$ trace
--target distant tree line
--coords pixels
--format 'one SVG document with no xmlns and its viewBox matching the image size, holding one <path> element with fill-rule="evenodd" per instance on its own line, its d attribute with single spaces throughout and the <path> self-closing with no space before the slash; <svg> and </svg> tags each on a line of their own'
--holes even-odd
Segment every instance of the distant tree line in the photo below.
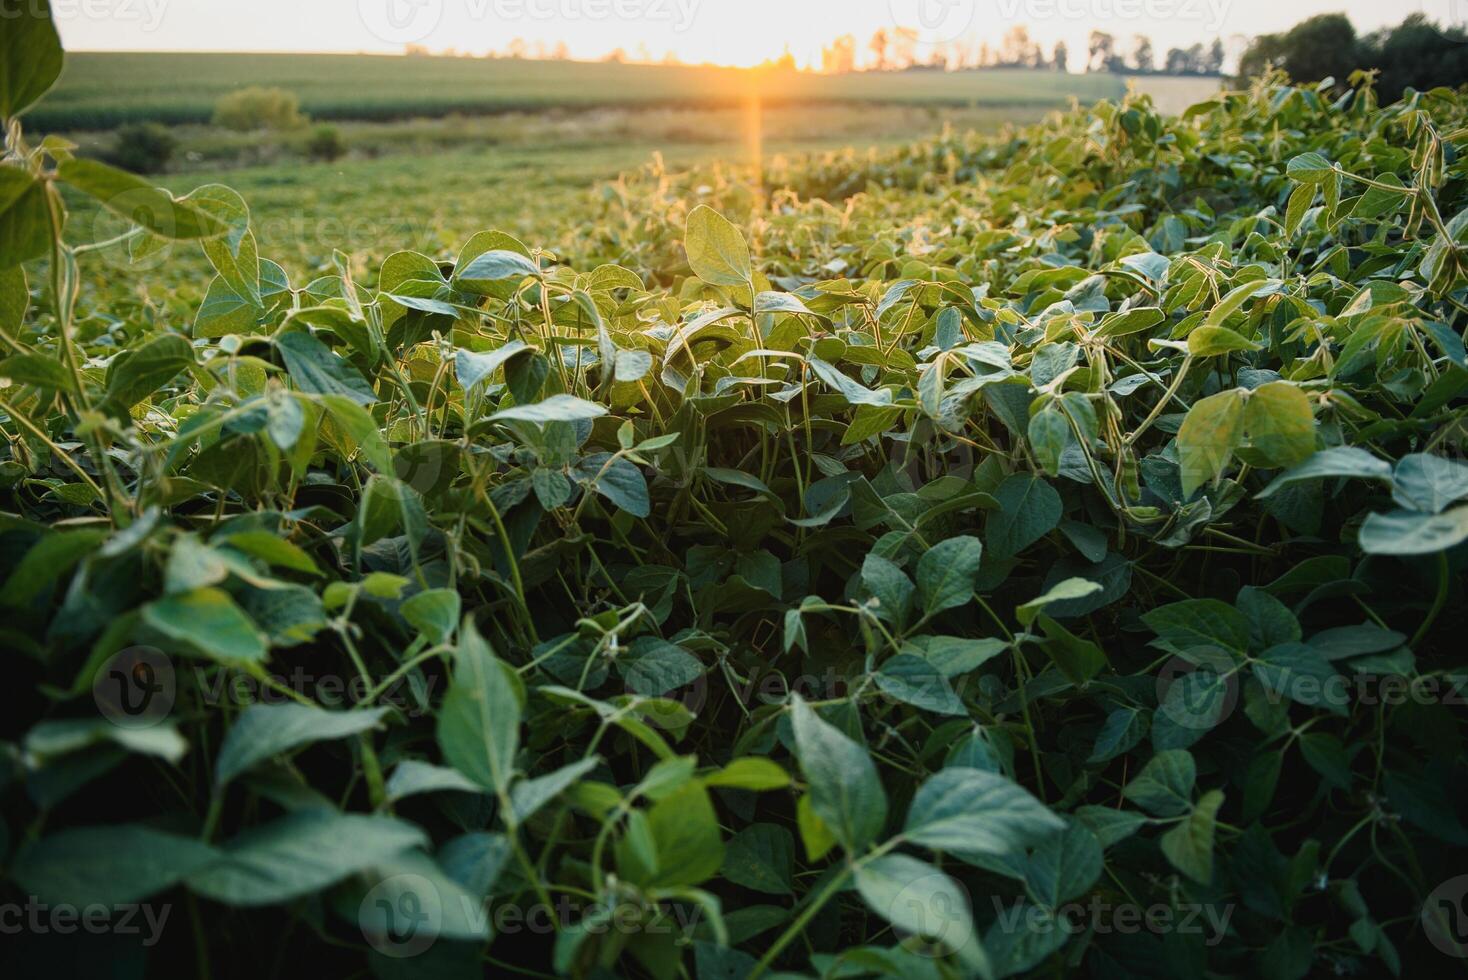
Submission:
<svg viewBox="0 0 1468 980">
<path fill-rule="evenodd" d="M 863 70 L 889 71 L 918 69 L 957 70 L 997 67 L 1061 71 L 1071 71 L 1073 56 L 1064 40 L 1048 48 L 1032 38 L 1026 25 L 1012 26 L 998 44 L 961 40 L 945 45 L 920 45 L 915 31 L 878 29 L 863 46 L 853 34 L 842 35 L 823 48 L 821 69 L 831 74 Z M 1171 47 L 1160 60 L 1151 38 L 1140 34 L 1132 36 L 1129 44 L 1106 32 L 1093 30 L 1090 35 L 1084 68 L 1088 71 L 1133 74 L 1217 75 L 1222 72 L 1226 56 L 1223 41 L 1215 40 L 1211 45 L 1195 44 L 1186 48 Z"/>
<path fill-rule="evenodd" d="M 1360 36 L 1344 14 L 1318 15 L 1302 22 L 1287 32 L 1257 36 L 1241 57 L 1238 71 L 1241 79 L 1256 77 L 1271 66 L 1283 68 L 1293 79 L 1312 82 L 1330 77 L 1342 84 L 1353 70 L 1374 68 L 1378 73 L 1377 88 L 1384 99 L 1396 100 L 1407 87 L 1423 90 L 1438 86 L 1456 87 L 1468 82 L 1468 34 L 1462 27 L 1441 27 L 1421 13 L 1413 13 L 1399 25 Z"/>
</svg>

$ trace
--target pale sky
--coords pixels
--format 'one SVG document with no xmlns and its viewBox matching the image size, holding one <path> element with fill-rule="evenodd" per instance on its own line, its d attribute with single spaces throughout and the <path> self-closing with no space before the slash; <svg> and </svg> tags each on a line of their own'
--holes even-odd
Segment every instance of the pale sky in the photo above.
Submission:
<svg viewBox="0 0 1468 980">
<path fill-rule="evenodd" d="M 399 53 L 407 43 L 476 54 L 504 50 L 514 37 L 550 49 L 563 42 L 573 57 L 595 59 L 617 48 L 658 58 L 671 51 L 688 63 L 753 64 L 789 50 L 802 65 L 818 63 L 821 47 L 840 34 L 852 33 L 861 52 L 876 29 L 919 28 L 924 43 L 998 41 L 1010 27 L 1023 23 L 1045 48 L 1064 38 L 1083 62 L 1086 36 L 1095 27 L 1116 35 L 1121 49 L 1130 52 L 1133 34 L 1151 35 L 1160 60 L 1167 48 L 1280 30 L 1316 13 L 1343 11 L 1362 32 L 1397 22 L 1414 10 L 1423 10 L 1440 22 L 1461 22 L 1468 10 L 1466 0 L 1006 0 L 50 0 L 66 46 L 75 50 L 329 51 Z"/>
</svg>

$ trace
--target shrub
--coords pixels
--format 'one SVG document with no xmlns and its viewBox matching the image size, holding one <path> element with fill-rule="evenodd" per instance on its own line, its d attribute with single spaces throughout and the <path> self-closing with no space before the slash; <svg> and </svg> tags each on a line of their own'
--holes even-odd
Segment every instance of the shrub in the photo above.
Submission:
<svg viewBox="0 0 1468 980">
<path fill-rule="evenodd" d="M 213 120 L 215 125 L 241 132 L 264 129 L 285 130 L 300 128 L 307 120 L 300 110 L 298 98 L 292 93 L 278 88 L 250 87 L 230 93 L 220 98 L 216 104 Z"/>
<path fill-rule="evenodd" d="M 158 123 L 143 123 L 124 126 L 116 132 L 112 149 L 107 158 L 117 166 L 139 174 L 159 173 L 165 171 L 177 148 L 178 140 L 168 128 Z"/>
<path fill-rule="evenodd" d="M 321 126 L 315 130 L 306 145 L 307 151 L 312 159 L 328 162 L 333 162 L 347 153 L 347 147 L 338 129 L 331 126 Z"/>
</svg>

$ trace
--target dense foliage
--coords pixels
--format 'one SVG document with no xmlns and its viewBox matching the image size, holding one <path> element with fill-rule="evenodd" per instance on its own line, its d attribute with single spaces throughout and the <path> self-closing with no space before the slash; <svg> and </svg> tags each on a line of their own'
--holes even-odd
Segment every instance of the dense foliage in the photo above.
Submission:
<svg viewBox="0 0 1468 980">
<path fill-rule="evenodd" d="M 174 909 L 157 942 L 31 930 L 6 942 L 26 976 L 96 953 L 110 969 L 286 976 L 312 962 L 337 975 L 735 977 L 1396 974 L 1450 967 L 1467 864 L 1461 678 L 1468 467 L 1456 459 L 1464 434 L 1468 102 L 1442 90 L 1380 108 L 1367 87 L 1337 99 L 1272 78 L 1167 120 L 1141 98 L 1075 112 L 996 140 L 954 136 L 878 157 L 839 154 L 748 177 L 649 171 L 611 186 L 559 253 L 486 231 L 453 255 L 393 254 L 363 283 L 342 254 L 335 274 L 302 283 L 260 253 L 245 200 L 217 185 L 178 198 L 12 127 L 0 176 L 0 407 L 6 439 L 0 560 L 10 697 L 4 733 L 4 900 L 29 906 Z M 77 306 L 79 283 L 155 256 L 166 238 L 199 241 L 216 275 L 190 324 Z M 54 81 L 62 55 L 45 19 L 0 34 L 0 115 L 14 120 Z M 98 199 L 126 222 L 113 240 L 75 246 L 56 186 Z"/>
<path fill-rule="evenodd" d="M 1288 31 L 1254 37 L 1240 59 L 1239 75 L 1250 79 L 1276 66 L 1297 78 L 1333 78 L 1342 83 L 1356 70 L 1375 70 L 1378 89 L 1386 99 L 1398 99 L 1408 88 L 1427 89 L 1436 86 L 1457 86 L 1468 82 L 1468 33 L 1460 26 L 1443 26 L 1421 11 L 1408 15 L 1401 24 L 1360 36 L 1345 14 L 1322 14 L 1306 19 Z"/>
</svg>

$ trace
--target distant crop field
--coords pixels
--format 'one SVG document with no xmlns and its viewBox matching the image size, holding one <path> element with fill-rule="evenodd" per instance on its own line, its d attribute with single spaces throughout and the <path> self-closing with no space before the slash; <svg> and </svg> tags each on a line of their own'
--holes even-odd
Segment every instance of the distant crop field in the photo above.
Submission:
<svg viewBox="0 0 1468 980">
<path fill-rule="evenodd" d="M 959 106 L 1060 107 L 1074 97 L 1085 103 L 1120 96 L 1126 82 L 1112 75 L 1075 75 L 1017 69 L 992 69 L 968 72 L 919 71 L 838 75 L 722 68 L 468 58 L 353 55 L 147 53 L 78 53 L 70 58 L 58 87 L 29 120 L 33 127 L 49 130 L 106 129 L 131 121 L 152 120 L 175 124 L 207 121 L 219 96 L 252 85 L 279 87 L 297 94 L 306 112 L 317 118 L 378 120 L 457 113 L 489 113 L 560 107 L 675 105 L 720 106 L 741 103 L 756 95 L 765 103 L 870 102 Z"/>
</svg>

